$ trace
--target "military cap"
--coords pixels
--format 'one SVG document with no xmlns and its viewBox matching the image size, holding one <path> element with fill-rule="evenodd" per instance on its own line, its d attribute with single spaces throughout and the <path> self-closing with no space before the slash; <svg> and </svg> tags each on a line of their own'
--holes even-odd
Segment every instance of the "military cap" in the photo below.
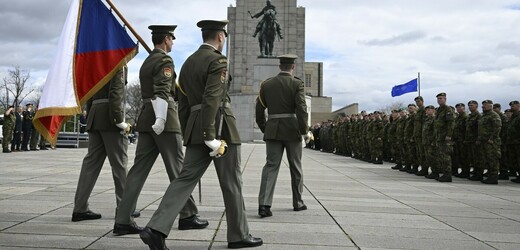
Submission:
<svg viewBox="0 0 520 250">
<path fill-rule="evenodd" d="M 407 107 L 412 107 L 410 106 L 416 107 L 416 104 L 410 103 L 410 105 L 409 103 Z"/>
<path fill-rule="evenodd" d="M 504 112 L 507 113 L 512 111 L 510 109 L 506 109 Z"/>
<path fill-rule="evenodd" d="M 512 106 L 516 104 L 520 104 L 519 101 L 515 100 L 516 101 L 511 101 L 509 104 L 509 106 Z"/>
<path fill-rule="evenodd" d="M 26 107 L 28 106 L 32 106 L 34 104 L 30 103 L 28 103 L 27 102 Z"/>
<path fill-rule="evenodd" d="M 426 109 L 434 109 L 436 108 L 432 105 L 429 105 L 424 108 Z"/>
<path fill-rule="evenodd" d="M 441 97 L 439 96 L 446 97 L 446 93 L 442 92 L 438 94 L 437 93 L 436 97 Z"/>
<path fill-rule="evenodd" d="M 177 25 L 150 25 L 148 28 L 152 31 L 151 34 L 154 35 L 171 35 L 175 40 L 174 30 L 176 29 Z"/>
<path fill-rule="evenodd" d="M 463 103 L 459 103 L 455 105 L 456 108 L 461 107 L 465 107 L 465 104 Z"/>
<path fill-rule="evenodd" d="M 209 30 L 224 31 L 226 38 L 228 34 L 226 28 L 225 30 L 225 26 L 230 22 L 227 20 L 202 20 L 198 22 L 197 25 L 203 31 Z"/>
<path fill-rule="evenodd" d="M 419 100 L 424 101 L 422 96 L 418 96 L 414 98 L 414 102 L 415 101 Z"/>
<path fill-rule="evenodd" d="M 483 101 L 482 100 L 482 104 L 493 104 L 493 101 L 488 99 Z"/>
<path fill-rule="evenodd" d="M 390 112 L 395 113 L 399 112 L 398 109 L 394 109 Z"/>
<path fill-rule="evenodd" d="M 493 108 L 501 108 L 501 104 L 499 103 L 494 103 L 493 106 Z"/>
<path fill-rule="evenodd" d="M 298 56 L 293 54 L 286 54 L 276 57 L 280 60 L 280 64 L 294 64 L 296 59 L 298 58 Z"/>
<path fill-rule="evenodd" d="M 468 105 L 473 104 L 477 104 L 478 106 L 478 102 L 475 100 L 470 100 L 468 103 Z"/>
</svg>

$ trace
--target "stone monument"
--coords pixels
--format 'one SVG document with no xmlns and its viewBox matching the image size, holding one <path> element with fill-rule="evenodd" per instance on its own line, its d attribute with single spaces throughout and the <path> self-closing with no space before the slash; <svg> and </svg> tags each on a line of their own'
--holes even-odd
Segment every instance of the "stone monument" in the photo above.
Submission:
<svg viewBox="0 0 520 250">
<path fill-rule="evenodd" d="M 230 20 L 228 27 L 230 41 L 229 66 L 230 73 L 233 77 L 229 92 L 232 99 L 233 110 L 237 119 L 238 130 L 243 141 L 261 140 L 263 135 L 256 125 L 255 118 L 255 102 L 262 81 L 279 73 L 279 61 L 276 56 L 289 53 L 297 55 L 295 76 L 303 79 L 305 58 L 305 7 L 297 7 L 297 0 L 236 0 L 236 7 L 228 7 L 228 20 Z M 267 51 L 258 37 L 262 35 L 262 30 L 269 20 L 274 28 L 275 35 L 272 46 L 267 43 Z M 310 97 L 307 105 L 310 107 Z M 260 21 L 254 18 L 261 18 Z"/>
</svg>

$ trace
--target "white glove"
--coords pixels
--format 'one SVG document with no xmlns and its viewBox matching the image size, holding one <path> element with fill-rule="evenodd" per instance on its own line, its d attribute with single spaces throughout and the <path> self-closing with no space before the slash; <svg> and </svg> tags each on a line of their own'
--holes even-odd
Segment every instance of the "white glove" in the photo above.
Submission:
<svg viewBox="0 0 520 250">
<path fill-rule="evenodd" d="M 204 141 L 207 146 L 211 149 L 211 152 L 208 154 L 212 157 L 215 157 L 218 153 L 218 149 L 219 149 L 221 145 L 221 141 L 219 140 L 214 139 L 212 140 L 208 140 Z"/>
<path fill-rule="evenodd" d="M 161 134 L 163 132 L 165 125 L 167 114 L 168 106 L 168 102 L 165 100 L 160 98 L 156 98 L 153 100 L 151 100 L 152 105 L 156 118 L 155 122 L 152 126 L 152 128 L 157 135 Z"/>
<path fill-rule="evenodd" d="M 126 122 L 122 122 L 114 125 L 116 125 L 116 126 L 122 130 L 126 130 L 128 128 L 128 124 Z"/>
<path fill-rule="evenodd" d="M 303 141 L 304 139 L 305 144 L 308 144 L 310 141 L 310 136 L 308 134 L 304 134 L 303 136 L 302 134 Z"/>
</svg>

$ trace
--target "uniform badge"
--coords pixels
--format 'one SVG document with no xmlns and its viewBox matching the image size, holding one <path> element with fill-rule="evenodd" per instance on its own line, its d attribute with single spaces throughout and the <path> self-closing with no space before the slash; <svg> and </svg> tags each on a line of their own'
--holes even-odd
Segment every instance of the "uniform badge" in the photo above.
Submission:
<svg viewBox="0 0 520 250">
<path fill-rule="evenodd" d="M 225 83 L 227 70 L 224 70 L 221 72 L 220 81 L 221 79 L 221 83 Z"/>
<path fill-rule="evenodd" d="M 170 78 L 172 77 L 172 69 L 168 67 L 164 67 L 166 68 L 163 68 L 163 73 L 165 77 Z"/>
</svg>

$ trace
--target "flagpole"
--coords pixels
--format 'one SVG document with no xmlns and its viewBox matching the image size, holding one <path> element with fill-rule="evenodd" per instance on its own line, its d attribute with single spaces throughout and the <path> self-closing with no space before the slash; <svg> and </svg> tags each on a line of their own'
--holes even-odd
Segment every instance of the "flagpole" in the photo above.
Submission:
<svg viewBox="0 0 520 250">
<path fill-rule="evenodd" d="M 130 30 L 132 33 L 146 50 L 149 53 L 153 52 L 152 51 L 137 32 L 135 30 L 123 16 L 110 0 L 106 0 L 107 2 L 110 6 L 115 12 L 118 16 L 123 22 Z"/>
<path fill-rule="evenodd" d="M 420 89 L 420 85 L 421 87 L 420 82 L 420 72 L 418 72 L 418 93 L 419 97 L 421 95 L 420 92 L 421 94 Z"/>
</svg>

